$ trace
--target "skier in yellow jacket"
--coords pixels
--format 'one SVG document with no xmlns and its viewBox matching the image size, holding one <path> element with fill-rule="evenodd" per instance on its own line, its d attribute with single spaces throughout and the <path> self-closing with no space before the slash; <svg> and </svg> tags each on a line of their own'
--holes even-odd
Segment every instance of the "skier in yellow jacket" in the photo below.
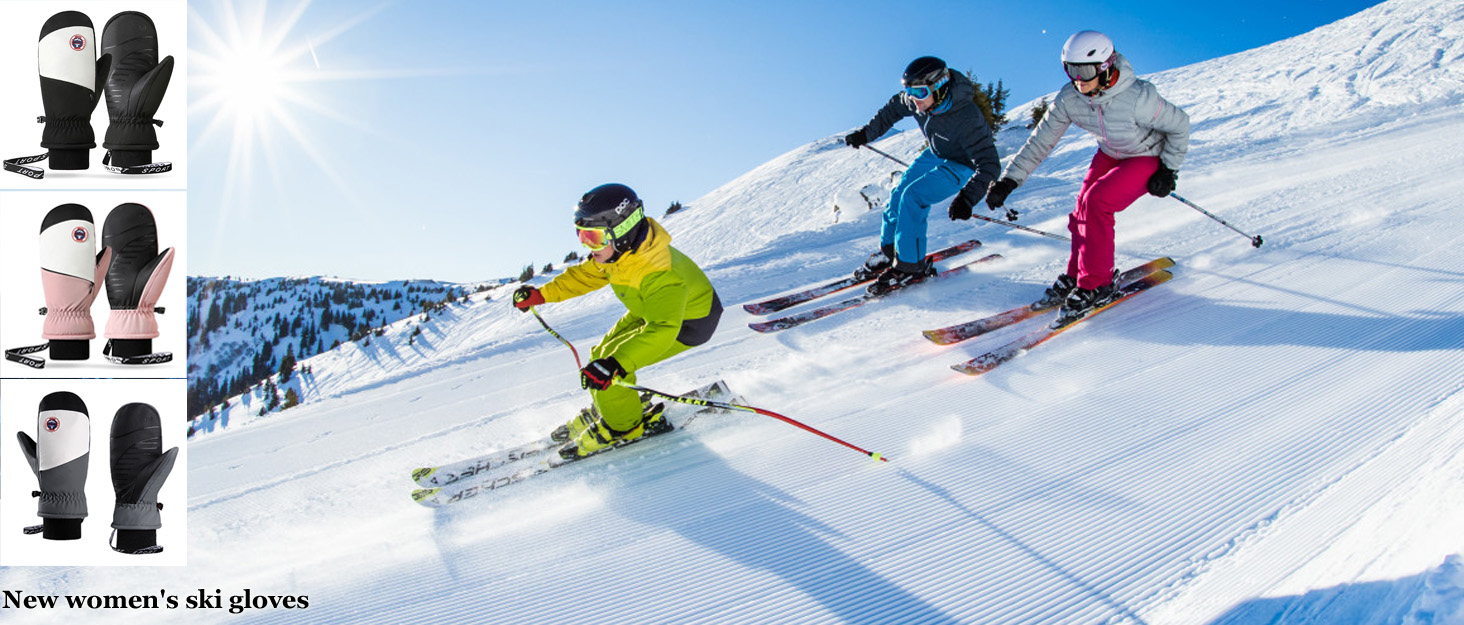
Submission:
<svg viewBox="0 0 1464 625">
<path fill-rule="evenodd" d="M 593 292 L 609 284 L 627 311 L 591 351 L 591 361 L 581 371 L 581 385 L 591 392 L 593 407 L 553 431 L 551 439 L 568 443 L 559 450 L 563 457 L 585 456 L 622 442 L 667 431 L 673 427 L 662 415 L 662 403 L 645 409 L 636 392 L 614 383 L 618 378 L 634 385 L 637 371 L 711 340 L 723 309 L 720 299 L 701 269 L 693 261 L 670 245 L 671 237 L 660 224 L 644 215 L 643 203 L 628 186 L 611 183 L 594 188 L 582 197 L 574 214 L 580 242 L 592 252 L 584 262 L 569 268 L 540 289 L 525 284 L 515 291 L 512 304 L 522 312 L 540 304 L 563 301 Z"/>
</svg>

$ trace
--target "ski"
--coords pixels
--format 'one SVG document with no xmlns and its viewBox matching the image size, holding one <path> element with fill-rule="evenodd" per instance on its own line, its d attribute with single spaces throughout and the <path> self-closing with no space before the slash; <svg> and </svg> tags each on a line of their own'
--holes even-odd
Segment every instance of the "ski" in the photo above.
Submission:
<svg viewBox="0 0 1464 625">
<path fill-rule="evenodd" d="M 1172 273 L 1166 270 L 1160 270 L 1120 287 L 1119 297 L 1113 301 L 1064 326 L 1058 327 L 1045 326 L 998 348 L 965 362 L 951 366 L 954 370 L 973 376 L 985 373 L 1088 319 L 1135 295 L 1172 278 Z"/>
<path fill-rule="evenodd" d="M 506 471 L 501 465 L 498 470 L 475 475 L 473 479 L 462 479 L 446 486 L 414 489 L 411 494 L 414 501 L 427 507 L 439 507 L 455 503 L 506 487 L 563 466 L 595 457 L 676 431 L 672 429 L 657 433 L 649 433 L 639 438 L 619 443 L 588 456 L 568 458 L 559 457 L 557 444 L 535 461 L 525 464 L 512 464 Z"/>
<path fill-rule="evenodd" d="M 1016 308 L 987 317 L 933 330 L 923 331 L 924 337 L 937 344 L 946 345 L 958 343 L 1041 315 L 1056 306 L 1034 308 L 1035 304 Z M 1118 276 L 1115 281 L 1120 287 L 1157 271 L 1172 267 L 1175 263 L 1170 257 L 1161 257 L 1125 271 Z"/>
<path fill-rule="evenodd" d="M 761 333 L 769 333 L 794 327 L 866 304 L 903 291 L 905 288 L 898 288 L 882 295 L 871 295 L 867 293 L 819 308 L 763 322 L 749 324 L 750 328 Z M 970 270 L 973 265 L 1000 258 L 1001 254 L 992 254 L 971 262 L 943 271 L 911 286 L 921 285 L 951 277 Z"/>
<path fill-rule="evenodd" d="M 790 294 L 759 302 L 742 305 L 745 311 L 758 315 L 764 315 L 779 311 L 853 287 L 873 281 L 873 277 L 861 280 L 851 276 Z M 981 246 L 980 241 L 973 239 L 927 254 L 927 260 L 932 263 L 948 259 Z"/>
<path fill-rule="evenodd" d="M 715 408 L 698 408 L 687 404 L 671 403 L 665 409 L 666 419 L 691 413 L 676 429 L 644 436 L 581 458 L 565 459 L 558 456 L 558 449 L 564 445 L 546 438 L 507 450 L 442 466 L 418 468 L 412 471 L 412 477 L 419 487 L 411 493 L 414 500 L 425 506 L 437 507 L 454 503 L 513 484 L 562 466 L 598 456 L 608 452 L 684 428 L 702 413 L 724 412 Z M 733 396 L 725 383 L 719 380 L 684 395 L 709 400 L 740 403 L 742 398 Z"/>
</svg>

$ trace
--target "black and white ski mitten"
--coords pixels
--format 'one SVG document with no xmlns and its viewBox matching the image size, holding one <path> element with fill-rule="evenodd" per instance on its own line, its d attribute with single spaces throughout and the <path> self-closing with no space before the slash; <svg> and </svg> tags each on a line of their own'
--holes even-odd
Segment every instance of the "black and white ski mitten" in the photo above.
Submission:
<svg viewBox="0 0 1464 625">
<path fill-rule="evenodd" d="M 48 150 L 47 154 L 6 160 L 3 165 L 6 170 L 39 179 L 45 174 L 42 169 L 24 166 L 44 159 L 53 170 L 80 170 L 89 168 L 89 151 L 96 147 L 95 136 L 90 119 L 98 101 L 110 66 L 110 56 L 97 57 L 94 32 L 91 20 L 85 14 L 75 11 L 66 11 L 54 15 L 46 21 L 41 30 L 38 46 L 38 64 L 44 113 L 38 120 L 45 124 L 40 145 Z"/>
<path fill-rule="evenodd" d="M 171 55 L 159 61 L 157 31 L 151 19 L 141 12 L 128 11 L 113 16 L 105 25 L 102 36 L 102 52 L 112 58 L 111 70 L 105 82 L 109 123 L 102 146 L 108 150 L 104 163 L 110 172 L 128 174 L 160 173 L 171 170 L 171 163 L 152 163 L 152 151 L 159 148 L 155 126 L 161 126 L 163 122 L 154 118 L 165 94 L 174 68 L 174 60 Z"/>
</svg>

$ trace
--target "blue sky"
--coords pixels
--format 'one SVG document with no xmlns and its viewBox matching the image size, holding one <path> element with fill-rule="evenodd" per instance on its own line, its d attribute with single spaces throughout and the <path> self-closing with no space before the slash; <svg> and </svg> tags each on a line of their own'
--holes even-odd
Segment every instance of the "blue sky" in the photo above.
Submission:
<svg viewBox="0 0 1464 625">
<path fill-rule="evenodd" d="M 1237 2 L 1224 3 L 1043 1 L 997 5 L 974 2 L 567 2 L 224 2 L 195 0 L 189 4 L 190 275 L 229 275 L 250 278 L 323 274 L 362 280 L 425 278 L 468 282 L 515 275 L 525 265 L 559 261 L 577 246 L 569 216 L 580 194 L 601 182 L 623 182 L 638 190 L 654 216 L 673 201 L 689 202 L 791 148 L 863 125 L 895 90 L 905 63 L 917 56 L 933 54 L 985 81 L 1003 80 L 1014 105 L 1055 90 L 1065 80 L 1057 60 L 1063 40 L 1073 31 L 1089 28 L 1106 31 L 1142 74 L 1186 65 L 1295 36 L 1378 3 L 1369 1 Z"/>
</svg>

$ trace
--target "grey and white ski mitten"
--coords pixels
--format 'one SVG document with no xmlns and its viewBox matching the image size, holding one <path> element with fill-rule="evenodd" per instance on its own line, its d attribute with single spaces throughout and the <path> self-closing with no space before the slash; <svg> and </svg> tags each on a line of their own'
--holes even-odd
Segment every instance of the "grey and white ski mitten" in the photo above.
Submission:
<svg viewBox="0 0 1464 625">
<path fill-rule="evenodd" d="M 23 453 L 38 478 L 40 489 L 31 494 L 39 498 L 38 514 L 43 520 L 43 525 L 24 528 L 26 534 L 42 533 L 44 538 L 55 540 L 75 540 L 81 537 L 81 525 L 87 514 L 85 487 L 89 457 L 90 423 L 86 406 L 78 396 L 69 392 L 57 392 L 46 395 L 40 402 L 37 423 L 37 438 L 33 439 L 24 432 L 17 433 Z"/>
<path fill-rule="evenodd" d="M 93 24 L 85 14 L 75 11 L 64 11 L 49 18 L 42 27 L 38 45 L 38 63 L 44 116 L 37 119 L 45 124 L 40 145 L 48 150 L 47 154 L 6 160 L 3 165 L 6 170 L 39 179 L 44 176 L 43 170 L 25 165 L 47 159 L 49 167 L 55 170 L 81 170 L 89 167 L 89 151 L 96 147 L 95 136 L 90 119 L 102 92 L 104 82 L 109 72 L 111 58 L 107 55 L 97 58 Z"/>
<path fill-rule="evenodd" d="M 115 543 L 111 548 L 122 553 L 139 554 L 157 553 L 164 550 L 157 542 L 156 532 L 162 526 L 160 512 L 164 506 L 158 502 L 159 493 L 175 463 L 178 450 L 176 446 L 164 452 L 162 448 L 162 430 L 158 413 L 153 406 L 143 403 L 130 403 L 121 407 L 114 417 L 111 428 L 110 457 L 111 477 L 116 497 L 113 520 Z"/>
<path fill-rule="evenodd" d="M 115 173 L 136 174 L 160 173 L 171 170 L 171 163 L 152 163 L 152 151 L 159 148 L 155 126 L 161 126 L 163 122 L 154 118 L 165 94 L 174 68 L 173 56 L 159 60 L 157 31 L 152 20 L 145 14 L 133 10 L 114 15 L 104 27 L 102 35 L 102 52 L 112 58 L 111 70 L 105 81 L 107 106 L 109 121 L 103 144 L 108 151 L 104 159 L 105 168 Z"/>
<path fill-rule="evenodd" d="M 172 361 L 171 352 L 152 353 L 152 339 L 160 336 L 155 313 L 164 311 L 157 304 L 170 273 L 174 258 L 174 248 L 168 248 L 159 254 L 156 223 L 150 210 L 142 204 L 129 203 L 120 205 L 109 213 L 103 227 L 103 245 L 112 250 L 111 262 L 106 274 L 106 290 L 111 309 L 104 333 L 107 340 L 104 355 L 109 361 L 120 364 L 151 364 Z"/>
</svg>

